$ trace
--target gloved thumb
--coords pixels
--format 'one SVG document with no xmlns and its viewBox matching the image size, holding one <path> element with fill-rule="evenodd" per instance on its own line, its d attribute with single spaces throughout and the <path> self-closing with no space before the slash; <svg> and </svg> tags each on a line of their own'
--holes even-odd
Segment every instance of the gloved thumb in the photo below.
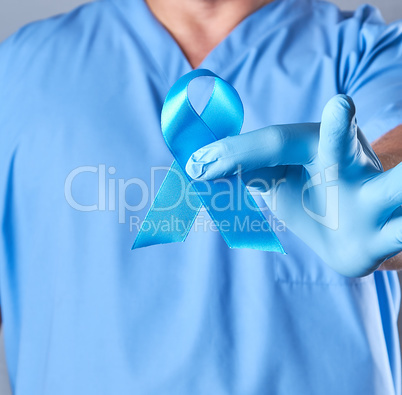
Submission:
<svg viewBox="0 0 402 395">
<path fill-rule="evenodd" d="M 320 137 L 319 141 L 318 154 L 323 164 L 328 166 L 337 164 L 341 167 L 346 167 L 352 162 L 356 155 L 358 150 L 357 128 L 356 113 L 354 102 L 351 98 L 345 95 L 337 95 L 328 102 L 323 111 L 320 129 Z"/>
</svg>

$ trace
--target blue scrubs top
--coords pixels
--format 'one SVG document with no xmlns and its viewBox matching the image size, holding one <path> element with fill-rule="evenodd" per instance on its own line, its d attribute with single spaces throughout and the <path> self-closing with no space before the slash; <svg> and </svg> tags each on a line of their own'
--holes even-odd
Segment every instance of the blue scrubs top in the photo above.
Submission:
<svg viewBox="0 0 402 395">
<path fill-rule="evenodd" d="M 400 393 L 400 364 L 397 322 L 400 293 L 396 273 L 382 272 L 363 278 L 344 278 L 330 269 L 290 231 L 277 232 L 288 254 L 229 249 L 217 231 L 202 228 L 207 215 L 197 221 L 185 244 L 162 245 L 131 251 L 139 223 L 143 219 L 166 172 L 155 167 L 169 167 L 173 160 L 160 132 L 160 113 L 165 95 L 175 80 L 192 69 L 179 47 L 141 0 L 101 0 L 81 7 L 69 13 L 26 26 L 0 45 L 0 289 L 8 369 L 15 395 L 133 395 L 258 395 L 262 394 L 391 395 Z M 360 126 L 371 141 L 402 123 L 402 24 L 385 25 L 377 9 L 365 5 L 353 13 L 342 12 L 329 3 L 306 0 L 277 0 L 244 19 L 208 56 L 201 64 L 236 86 L 245 106 L 244 132 L 272 124 L 319 121 L 324 104 L 336 93 L 348 93 L 356 101 Z"/>
</svg>

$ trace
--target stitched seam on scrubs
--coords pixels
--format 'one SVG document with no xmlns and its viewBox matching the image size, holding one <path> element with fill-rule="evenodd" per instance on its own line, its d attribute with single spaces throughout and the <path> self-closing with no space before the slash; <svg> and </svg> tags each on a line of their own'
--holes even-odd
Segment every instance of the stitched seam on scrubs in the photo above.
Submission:
<svg viewBox="0 0 402 395">
<path fill-rule="evenodd" d="M 119 6 L 114 2 L 108 2 L 108 4 L 112 4 L 114 9 L 116 10 L 121 19 L 125 21 L 124 23 L 125 25 L 129 30 L 131 32 L 136 36 L 139 42 L 141 42 L 142 50 L 147 53 L 153 64 L 158 70 L 161 77 L 163 77 L 165 83 L 168 89 L 170 87 L 169 80 L 163 69 L 161 68 L 155 58 L 151 52 L 148 48 L 141 36 L 140 36 L 134 27 L 129 22 L 123 11 L 120 6 Z"/>
<path fill-rule="evenodd" d="M 317 281 L 313 279 L 309 280 L 290 280 L 292 279 L 287 280 L 278 278 L 275 279 L 277 283 L 282 284 L 288 285 L 303 286 L 312 286 L 310 285 L 326 287 L 339 286 L 343 287 L 346 286 L 359 286 L 365 284 L 371 280 L 371 276 L 367 276 L 360 278 L 355 278 L 345 282 L 337 281 L 329 281 L 325 282 L 321 280 Z"/>
</svg>

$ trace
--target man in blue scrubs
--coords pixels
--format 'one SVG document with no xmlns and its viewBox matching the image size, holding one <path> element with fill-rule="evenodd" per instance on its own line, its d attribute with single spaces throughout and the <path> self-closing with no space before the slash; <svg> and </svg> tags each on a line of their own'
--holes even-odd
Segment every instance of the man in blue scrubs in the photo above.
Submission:
<svg viewBox="0 0 402 395">
<path fill-rule="evenodd" d="M 334 272 L 290 230 L 277 233 L 288 255 L 250 250 L 230 250 L 217 231 L 202 229 L 209 216 L 201 215 L 185 243 L 155 246 L 129 251 L 139 227 L 153 200 L 152 184 L 157 192 L 165 173 L 155 167 L 169 167 L 173 160 L 160 132 L 160 112 L 167 92 L 179 77 L 197 67 L 208 68 L 237 88 L 245 108 L 244 133 L 269 125 L 319 121 L 326 102 L 341 92 L 354 98 L 360 127 L 371 142 L 385 134 L 376 144 L 377 154 L 393 167 L 401 150 L 402 98 L 402 25 L 385 25 L 377 10 L 365 5 L 352 14 L 339 11 L 333 4 L 311 0 L 256 1 L 102 0 L 82 6 L 72 12 L 26 26 L 0 45 L 0 294 L 7 362 L 14 395 L 126 394 L 153 395 L 223 394 L 238 395 L 283 394 L 369 395 L 400 394 L 400 355 L 396 322 L 401 292 L 395 271 L 379 271 L 362 278 L 348 278 Z"/>
</svg>

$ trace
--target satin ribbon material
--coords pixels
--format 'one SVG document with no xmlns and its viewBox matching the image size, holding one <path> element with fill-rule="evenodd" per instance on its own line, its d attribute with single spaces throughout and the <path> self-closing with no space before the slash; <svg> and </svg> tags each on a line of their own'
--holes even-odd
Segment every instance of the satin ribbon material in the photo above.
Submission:
<svg viewBox="0 0 402 395">
<path fill-rule="evenodd" d="M 196 182 L 187 175 L 185 168 L 187 162 L 193 152 L 206 145 L 223 138 L 239 134 L 243 123 L 244 111 L 239 95 L 233 87 L 209 70 L 197 69 L 181 77 L 169 91 L 162 110 L 161 121 L 162 132 L 166 143 L 175 159 L 159 190 L 138 234 L 132 249 L 158 244 L 185 241 L 199 210 L 204 206 L 227 244 L 231 248 L 249 248 L 266 251 L 284 252 L 282 245 L 239 176 L 232 176 L 221 180 Z M 199 116 L 191 104 L 188 95 L 188 86 L 192 80 L 201 77 L 213 77 L 215 81 L 213 92 L 206 106 Z M 166 226 L 159 226 L 162 222 Z"/>
</svg>

